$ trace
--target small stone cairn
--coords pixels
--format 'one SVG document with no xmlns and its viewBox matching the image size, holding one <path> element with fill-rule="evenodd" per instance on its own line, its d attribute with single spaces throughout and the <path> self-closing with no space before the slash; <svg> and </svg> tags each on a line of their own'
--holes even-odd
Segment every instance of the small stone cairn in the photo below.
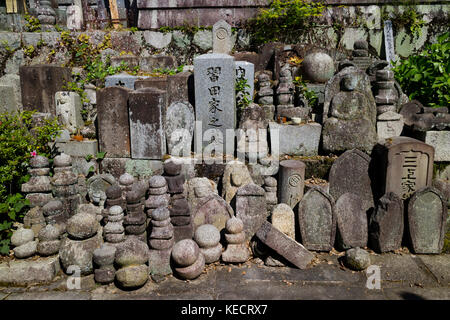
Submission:
<svg viewBox="0 0 450 320">
<path fill-rule="evenodd" d="M 119 178 L 119 185 L 122 190 L 122 194 L 124 202 L 126 199 L 126 193 L 129 191 L 131 191 L 133 183 L 135 182 L 135 180 L 133 176 L 127 173 L 123 173 Z"/>
<path fill-rule="evenodd" d="M 243 222 L 239 218 L 233 217 L 226 222 L 226 230 L 225 237 L 227 244 L 227 248 L 222 254 L 222 261 L 229 263 L 242 263 L 247 261 L 249 257 L 249 251 L 246 244 L 246 236 L 244 230 L 244 226 Z"/>
<path fill-rule="evenodd" d="M 59 199 L 55 199 L 48 202 L 42 209 L 47 225 L 58 225 L 61 229 L 61 230 L 65 232 L 65 228 L 66 222 L 68 218 L 64 211 L 63 204 Z"/>
<path fill-rule="evenodd" d="M 147 244 L 134 237 L 130 237 L 125 241 L 117 246 L 114 263 L 117 265 L 118 269 L 115 274 L 115 278 L 120 286 L 124 288 L 137 288 L 142 286 L 147 282 L 149 273 L 148 263 L 149 257 L 149 250 Z"/>
<path fill-rule="evenodd" d="M 112 283 L 114 280 L 116 271 L 114 265 L 115 256 L 116 252 L 116 247 L 108 244 L 103 244 L 101 247 L 96 249 L 93 254 L 94 270 L 94 278 L 97 283 L 106 284 Z"/>
<path fill-rule="evenodd" d="M 123 223 L 125 230 L 126 235 L 129 235 L 137 237 L 140 240 L 147 243 L 146 224 L 146 216 L 143 210 L 142 200 L 145 195 L 139 187 L 127 192 L 126 198 L 127 204 L 127 214 L 124 219 Z"/>
<path fill-rule="evenodd" d="M 82 275 L 87 275 L 93 273 L 93 252 L 100 247 L 103 241 L 102 234 L 98 231 L 101 229 L 96 217 L 94 214 L 86 212 L 79 212 L 68 220 L 66 230 L 68 235 L 62 239 L 59 253 L 60 259 L 63 269 L 67 272 L 68 268 L 74 265 L 79 267 Z"/>
<path fill-rule="evenodd" d="M 186 198 L 184 187 L 185 179 L 181 172 L 182 166 L 172 161 L 166 161 L 164 164 L 164 177 L 167 181 L 168 191 L 171 197 L 169 209 L 170 211 L 171 222 L 174 227 L 174 233 L 175 243 L 183 239 L 192 239 L 193 235 L 193 227 L 189 203 Z"/>
<path fill-rule="evenodd" d="M 278 204 L 277 191 L 277 182 L 276 178 L 269 176 L 264 179 L 264 185 L 263 187 L 265 191 L 265 195 L 267 204 L 267 211 L 272 213 L 272 209 Z"/>
<path fill-rule="evenodd" d="M 121 206 L 116 205 L 111 207 L 108 211 L 107 222 L 103 229 L 103 235 L 105 242 L 112 244 L 116 244 L 125 241 L 125 230 L 123 226 L 124 215 L 123 210 Z"/>
<path fill-rule="evenodd" d="M 121 187 L 117 184 L 116 184 L 109 187 L 105 190 L 106 198 L 105 207 L 102 211 L 104 218 L 106 218 L 108 214 L 109 209 L 114 206 L 121 206 L 123 210 L 124 209 L 126 208 L 122 195 L 122 191 Z"/>
<path fill-rule="evenodd" d="M 190 280 L 197 278 L 203 272 L 205 265 L 205 258 L 201 252 L 199 247 L 195 241 L 191 239 L 183 239 L 175 244 L 173 247 L 171 256 L 173 261 L 175 265 L 175 271 L 178 276 L 183 279 Z"/>
<path fill-rule="evenodd" d="M 32 229 L 36 235 L 38 234 L 40 230 L 46 226 L 46 223 L 42 208 L 40 207 L 33 207 L 26 213 L 23 220 L 24 222 L 24 228 Z"/>
<path fill-rule="evenodd" d="M 279 84 L 277 88 L 277 108 L 284 107 L 294 107 L 294 99 L 295 87 L 293 81 L 292 72 L 287 63 L 282 68 L 280 72 Z"/>
<path fill-rule="evenodd" d="M 49 201 L 53 198 L 51 191 L 52 191 L 52 187 L 49 175 L 50 170 L 49 165 L 49 161 L 46 157 L 37 155 L 30 160 L 30 166 L 32 167 L 27 170 L 31 177 L 27 183 L 22 184 L 21 188 L 22 192 L 27 193 L 26 197 L 30 202 L 30 207 L 43 206 Z"/>
<path fill-rule="evenodd" d="M 40 256 L 50 256 L 58 253 L 61 246 L 61 241 L 59 238 L 61 234 L 61 230 L 56 225 L 48 224 L 45 228 L 41 229 L 38 235 L 39 242 L 37 246 L 37 251 Z"/>
<path fill-rule="evenodd" d="M 53 165 L 54 165 L 54 175 L 52 180 L 54 197 L 58 199 L 62 202 L 63 206 L 63 210 L 67 217 L 72 217 L 76 212 L 77 207 L 81 201 L 80 197 L 78 193 L 77 188 L 78 179 L 76 174 L 72 170 L 72 161 L 71 156 L 66 154 L 62 154 L 55 157 Z"/>
<path fill-rule="evenodd" d="M 163 206 L 152 210 L 151 216 L 151 233 L 150 231 L 148 242 L 150 250 L 149 255 L 149 262 L 150 274 L 153 280 L 157 281 L 161 280 L 163 276 L 173 273 L 170 264 L 170 259 L 172 248 L 174 244 L 174 231 L 173 226 L 170 221 L 170 212 L 168 208 Z"/>
<path fill-rule="evenodd" d="M 368 48 L 368 42 L 365 40 L 358 40 L 354 42 L 354 44 L 352 54 L 352 62 L 361 70 L 365 72 L 369 67 L 372 64 L 373 60 L 369 55 Z"/>
<path fill-rule="evenodd" d="M 258 92 L 258 104 L 263 105 L 274 105 L 274 103 L 273 94 L 274 94 L 271 83 L 271 75 L 267 72 L 262 72 L 257 76 L 259 89 Z"/>
<path fill-rule="evenodd" d="M 203 255 L 205 259 L 205 263 L 213 263 L 219 260 L 221 256 L 222 252 L 222 246 L 220 242 L 220 233 L 218 229 L 214 225 L 208 224 L 204 224 L 197 228 L 194 234 L 194 240 L 199 245 L 200 251 Z"/>
<path fill-rule="evenodd" d="M 152 212 L 156 209 L 162 207 L 169 207 L 170 196 L 167 192 L 168 192 L 166 179 L 163 176 L 157 175 L 153 176 L 149 179 L 149 195 L 145 203 L 145 212 L 147 216 L 147 225 L 150 226 L 150 221 L 152 217 Z"/>
<path fill-rule="evenodd" d="M 384 69 L 376 71 L 376 83 L 377 93 L 375 96 L 375 100 L 377 107 L 377 116 L 390 111 L 393 112 L 397 112 L 397 102 L 399 98 L 397 92 L 395 88 L 394 75 L 393 71 L 388 69 Z"/>
<path fill-rule="evenodd" d="M 32 256 L 36 253 L 37 249 L 37 245 L 38 241 L 34 240 L 35 236 L 33 230 L 21 227 L 14 232 L 11 238 L 11 243 L 15 248 L 13 249 L 15 257 L 21 259 L 27 258 Z"/>
</svg>

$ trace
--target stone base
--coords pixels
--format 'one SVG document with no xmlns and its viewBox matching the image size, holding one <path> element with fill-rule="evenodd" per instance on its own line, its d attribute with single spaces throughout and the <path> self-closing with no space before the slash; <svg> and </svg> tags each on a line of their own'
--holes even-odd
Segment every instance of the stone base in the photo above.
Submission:
<svg viewBox="0 0 450 320">
<path fill-rule="evenodd" d="M 318 151 L 322 127 L 319 123 L 315 123 L 296 125 L 279 124 L 275 122 L 270 122 L 269 124 L 271 147 L 272 145 L 272 155 L 274 152 L 274 147 L 277 142 L 279 143 L 279 155 L 304 156 L 311 156 L 318 155 Z M 273 131 L 279 129 L 279 135 L 278 133 L 279 140 L 274 142 L 275 137 Z"/>
<path fill-rule="evenodd" d="M 0 263 L 0 285 L 7 285 L 24 286 L 30 284 L 51 282 L 60 270 L 60 266 L 58 256 L 54 256 L 46 258 L 41 258 L 37 260 L 10 261 L 9 263 Z"/>
<path fill-rule="evenodd" d="M 98 140 L 88 140 L 86 141 L 79 141 L 57 142 L 55 147 L 62 153 L 68 154 L 68 155 L 76 157 L 85 157 L 89 155 L 96 156 L 98 152 Z"/>
<path fill-rule="evenodd" d="M 136 177 L 148 178 L 153 175 L 159 175 L 163 174 L 163 162 L 158 160 L 140 160 L 128 158 L 104 158 L 101 162 L 101 173 L 108 173 L 112 175 L 117 179 L 124 173 L 128 173 Z"/>
</svg>

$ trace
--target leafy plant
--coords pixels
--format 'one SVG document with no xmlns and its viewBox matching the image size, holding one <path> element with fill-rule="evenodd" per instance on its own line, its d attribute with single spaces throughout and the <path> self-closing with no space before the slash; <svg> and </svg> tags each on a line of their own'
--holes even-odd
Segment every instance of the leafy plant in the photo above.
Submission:
<svg viewBox="0 0 450 320">
<path fill-rule="evenodd" d="M 12 231 L 11 229 L 14 222 L 22 219 L 26 207 L 29 203 L 20 192 L 21 184 L 25 183 L 29 178 L 27 171 L 30 159 L 37 154 L 43 155 L 49 157 L 51 153 L 51 148 L 49 145 L 59 133 L 60 127 L 56 119 L 46 119 L 41 126 L 32 128 L 32 116 L 34 112 L 26 111 L 18 113 L 0 113 L 0 253 L 4 254 L 9 252 L 9 241 Z"/>
<path fill-rule="evenodd" d="M 311 90 L 309 90 L 305 82 L 302 77 L 298 76 L 296 76 L 293 82 L 295 86 L 299 88 L 299 92 L 308 102 L 309 106 L 313 107 L 316 106 L 317 102 L 318 102 L 318 98 L 315 92 Z"/>
<path fill-rule="evenodd" d="M 257 17 L 248 21 L 247 27 L 253 35 L 252 37 L 257 44 L 275 41 L 284 41 L 314 26 L 314 22 L 312 18 L 321 16 L 326 6 L 322 1 L 294 0 L 273 0 L 268 9 L 261 9 Z"/>
<path fill-rule="evenodd" d="M 245 108 L 248 107 L 251 102 L 252 102 L 251 95 L 249 91 L 250 86 L 247 82 L 247 78 L 240 77 L 236 79 L 235 87 L 236 97 L 236 105 L 239 113 L 241 111 Z"/>
<path fill-rule="evenodd" d="M 394 12 L 387 12 L 383 11 L 381 16 L 382 20 L 391 20 L 395 29 L 399 29 L 404 28 L 410 32 L 414 35 L 421 35 L 422 29 L 426 22 L 423 19 L 424 14 L 418 13 L 416 6 L 404 2 L 399 2 L 397 6 L 394 6 Z M 403 7 L 404 9 L 401 13 L 398 7 Z"/>
<path fill-rule="evenodd" d="M 426 45 L 423 51 L 418 54 L 410 56 L 406 59 L 398 61 L 394 68 L 395 77 L 398 82 L 410 99 L 416 99 L 425 105 L 432 107 L 450 107 L 450 32 L 438 36 L 437 43 Z"/>
<path fill-rule="evenodd" d="M 176 68 L 172 69 L 168 68 L 156 68 L 152 70 L 152 74 L 157 75 L 155 76 L 166 75 L 174 75 L 183 71 L 184 65 L 181 65 Z"/>
<path fill-rule="evenodd" d="M 24 17 L 27 22 L 28 23 L 24 25 L 26 31 L 31 32 L 40 32 L 41 30 L 41 25 L 39 19 L 31 15 L 27 14 L 25 14 Z"/>
</svg>

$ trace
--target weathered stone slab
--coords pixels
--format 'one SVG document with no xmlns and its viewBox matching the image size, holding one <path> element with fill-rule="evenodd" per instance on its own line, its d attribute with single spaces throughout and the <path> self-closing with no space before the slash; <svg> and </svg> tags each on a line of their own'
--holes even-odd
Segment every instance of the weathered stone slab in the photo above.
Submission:
<svg viewBox="0 0 450 320">
<path fill-rule="evenodd" d="M 105 79 L 105 87 L 110 87 L 115 86 L 124 87 L 130 89 L 134 89 L 135 82 L 140 79 L 147 78 L 147 76 L 133 76 L 126 73 L 121 73 L 116 75 L 108 76 Z"/>
<path fill-rule="evenodd" d="M 161 77 L 149 77 L 145 79 L 137 80 L 135 81 L 134 85 L 134 89 L 139 90 L 139 89 L 148 88 L 156 88 L 165 91 L 167 90 L 167 78 L 168 77 L 165 76 Z"/>
<path fill-rule="evenodd" d="M 372 247 L 379 252 L 386 252 L 395 250 L 400 248 L 403 236 L 404 226 L 404 217 L 403 213 L 404 211 L 403 202 L 396 194 L 391 192 L 380 198 L 375 213 L 370 218 L 370 223 L 369 227 L 370 231 L 370 242 Z"/>
<path fill-rule="evenodd" d="M 14 92 L 14 88 L 12 86 L 0 85 L 0 113 L 6 112 L 13 112 L 19 110 L 18 106 Z"/>
<path fill-rule="evenodd" d="M 119 87 L 109 87 L 100 90 L 98 93 L 97 104 L 97 111 L 99 143 L 99 148 L 101 152 L 107 152 L 108 157 L 131 157 L 130 142 L 130 128 L 128 116 L 128 98 L 131 90 Z"/>
<path fill-rule="evenodd" d="M 37 260 L 32 260 L 12 261 L 8 263 L 4 263 L 0 264 L 0 284 L 5 285 L 9 285 L 24 286 L 29 284 L 44 283 L 51 282 L 60 270 L 59 258 L 54 256 L 55 257 L 41 258 Z"/>
<path fill-rule="evenodd" d="M 77 129 L 81 128 L 84 124 L 81 114 L 81 99 L 78 93 L 66 91 L 60 91 L 55 94 L 56 110 L 56 115 L 60 123 L 71 132 L 75 133 Z"/>
<path fill-rule="evenodd" d="M 278 197 L 280 203 L 285 203 L 289 205 L 293 210 L 303 197 L 304 189 L 305 169 L 306 167 L 304 163 L 300 161 L 296 160 L 284 160 L 280 162 L 279 180 Z"/>
<path fill-rule="evenodd" d="M 55 96 L 56 92 L 64 90 L 63 87 L 67 85 L 67 83 L 71 81 L 71 69 L 52 65 L 36 65 L 32 66 L 20 66 L 20 76 L 22 96 L 22 102 L 24 110 L 37 110 L 38 112 L 49 113 L 56 116 L 56 111 Z"/>
<path fill-rule="evenodd" d="M 321 124 L 313 123 L 297 125 L 279 124 L 275 122 L 269 122 L 269 127 L 271 138 L 271 144 L 277 143 L 279 147 L 279 155 L 306 156 L 311 156 L 318 155 L 318 151 L 322 128 Z M 275 130 L 278 130 L 278 135 L 275 136 L 280 138 L 276 142 L 272 135 Z M 285 137 L 290 137 L 290 139 L 286 139 Z"/>
<path fill-rule="evenodd" d="M 244 230 L 246 234 L 246 239 L 249 240 L 253 237 L 256 232 L 267 219 L 268 215 L 264 189 L 253 183 L 251 183 L 238 188 L 236 195 L 236 217 L 242 220 L 244 224 Z"/>
<path fill-rule="evenodd" d="M 372 178 L 375 180 L 376 190 L 376 198 L 379 198 L 386 193 L 393 192 L 397 194 L 401 199 L 405 200 L 418 189 L 431 185 L 433 173 L 434 151 L 433 147 L 418 140 L 402 136 L 391 138 L 379 143 L 374 149 L 374 164 L 376 164 L 376 169 Z"/>
<path fill-rule="evenodd" d="M 153 88 L 147 88 L 132 92 L 129 96 L 129 111 L 130 133 L 131 157 L 137 159 L 153 159 L 157 160 L 162 158 L 166 151 L 162 111 L 165 105 L 166 93 L 167 92 Z"/>
<path fill-rule="evenodd" d="M 165 120 L 165 132 L 166 136 L 168 153 L 174 156 L 182 156 L 187 157 L 191 155 L 191 150 L 195 121 L 195 116 L 193 107 L 186 101 L 179 101 L 171 104 L 168 109 Z"/>
<path fill-rule="evenodd" d="M 377 130 L 378 140 L 381 140 L 401 135 L 404 125 L 403 116 L 393 111 L 389 111 L 382 114 L 377 117 Z"/>
<path fill-rule="evenodd" d="M 273 226 L 291 238 L 295 240 L 295 216 L 293 210 L 286 204 L 282 203 L 275 206 L 272 211 L 270 219 Z"/>
<path fill-rule="evenodd" d="M 213 25 L 213 52 L 216 53 L 230 54 L 233 45 L 231 40 L 232 34 L 231 26 L 224 20 L 220 20 Z"/>
<path fill-rule="evenodd" d="M 408 214 L 407 219 L 409 235 L 413 251 L 419 254 L 437 254 L 441 253 L 443 247 L 445 234 L 446 222 L 448 211 L 442 194 L 436 189 L 432 187 L 425 187 L 415 192 L 408 201 Z"/>
<path fill-rule="evenodd" d="M 212 193 L 205 197 L 200 198 L 196 201 L 196 205 L 193 209 L 193 224 L 195 229 L 201 225 L 206 224 L 211 224 L 215 226 L 221 232 L 225 227 L 227 220 L 234 216 L 234 212 L 230 205 L 222 198 L 218 194 Z"/>
<path fill-rule="evenodd" d="M 226 143 L 230 144 L 230 153 L 234 148 L 234 136 L 232 141 L 226 141 L 226 129 L 235 129 L 236 125 L 235 94 L 235 65 L 234 58 L 225 54 L 217 54 L 215 53 L 202 55 L 194 59 L 194 63 L 195 73 L 194 77 L 195 87 L 195 98 L 196 120 L 202 122 L 202 127 L 200 131 L 202 133 L 203 141 L 199 141 L 204 148 L 208 146 L 209 151 L 215 150 L 217 154 L 226 154 Z"/>
<path fill-rule="evenodd" d="M 167 98 L 168 107 L 174 102 L 179 101 L 189 101 L 190 104 L 193 105 L 195 104 L 194 90 L 194 77 L 192 73 L 187 71 L 167 76 L 167 89 L 170 94 Z"/>
<path fill-rule="evenodd" d="M 364 209 L 363 202 L 358 195 L 350 193 L 344 193 L 336 202 L 335 208 L 337 225 L 337 243 L 344 249 L 359 247 L 366 247 L 368 240 L 368 225 L 366 212 Z"/>
<path fill-rule="evenodd" d="M 149 72 L 150 72 L 157 68 L 161 68 L 163 69 L 167 68 L 171 69 L 171 68 L 175 67 L 175 57 L 166 55 L 153 55 L 155 56 L 141 57 L 139 59 L 139 63 L 140 71 Z"/>
<path fill-rule="evenodd" d="M 371 179 L 369 173 L 369 166 L 371 159 L 367 154 L 357 149 L 345 151 L 333 164 L 329 174 L 330 194 L 334 199 L 338 199 L 344 194 L 348 192 L 356 194 L 363 200 L 364 208 L 366 211 L 374 208 L 374 204 Z"/>
<path fill-rule="evenodd" d="M 235 62 L 236 68 L 236 80 L 242 79 L 246 79 L 246 84 L 250 87 L 246 89 L 246 96 L 247 94 L 252 101 L 253 101 L 254 95 L 254 90 L 255 68 L 254 64 L 246 61 L 237 61 Z"/>
<path fill-rule="evenodd" d="M 315 256 L 299 243 L 294 240 L 272 226 L 269 222 L 265 221 L 256 233 L 256 236 L 266 245 L 272 249 L 288 261 L 297 267 L 304 270 L 314 257 Z"/>
<path fill-rule="evenodd" d="M 435 149 L 435 154 L 434 161 L 446 161 L 446 162 L 450 161 L 450 131 L 427 131 L 425 135 L 425 143 L 434 147 Z"/>
<path fill-rule="evenodd" d="M 301 235 L 302 243 L 308 250 L 323 251 L 328 251 L 332 250 L 335 241 L 336 229 L 336 224 L 335 203 L 333 197 L 318 187 L 313 187 L 307 192 L 299 203 L 298 212 L 298 221 Z"/>
</svg>

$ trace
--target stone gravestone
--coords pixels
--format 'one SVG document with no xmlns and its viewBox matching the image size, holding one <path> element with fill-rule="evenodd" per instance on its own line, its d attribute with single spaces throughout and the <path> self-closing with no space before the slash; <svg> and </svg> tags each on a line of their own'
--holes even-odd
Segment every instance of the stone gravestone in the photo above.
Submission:
<svg viewBox="0 0 450 320">
<path fill-rule="evenodd" d="M 81 101 L 80 97 L 77 93 L 73 92 L 64 91 L 60 91 L 55 94 L 56 110 L 56 114 L 58 119 L 60 123 L 72 133 L 76 133 L 76 130 L 81 128 L 84 124 L 81 114 Z"/>
<path fill-rule="evenodd" d="M 72 69 L 53 65 L 35 65 L 31 66 L 21 66 L 19 71 L 20 77 L 22 96 L 22 102 L 24 110 L 36 110 L 43 113 L 49 113 L 55 116 L 56 112 L 55 95 L 57 91 L 62 91 L 64 86 L 71 81 L 71 70 Z"/>
<path fill-rule="evenodd" d="M 261 226 L 256 233 L 256 237 L 260 239 L 265 245 L 272 249 L 281 256 L 291 263 L 297 267 L 301 269 L 305 269 L 315 256 L 310 252 L 307 249 L 297 242 L 272 226 L 268 221 L 264 221 Z"/>
<path fill-rule="evenodd" d="M 395 250 L 400 248 L 403 236 L 404 226 L 404 210 L 403 201 L 394 193 L 391 192 L 380 198 L 375 212 L 370 218 L 370 222 L 369 226 L 370 232 L 370 241 L 371 245 L 376 251 L 381 253 Z"/>
<path fill-rule="evenodd" d="M 15 95 L 14 94 L 14 89 L 12 86 L 0 85 L 0 113 L 6 112 L 13 112 L 18 110 L 18 106 Z"/>
<path fill-rule="evenodd" d="M 364 204 L 364 208 L 366 212 L 370 209 L 374 208 L 374 204 L 371 179 L 369 175 L 369 166 L 371 159 L 367 154 L 357 149 L 345 151 L 333 164 L 329 174 L 329 190 L 330 194 L 334 199 L 338 199 L 345 193 L 350 192 L 358 195 L 362 200 Z"/>
<path fill-rule="evenodd" d="M 225 148 L 227 143 L 230 144 L 229 151 L 234 153 L 234 130 L 236 126 L 235 93 L 235 65 L 234 58 L 225 54 L 217 54 L 216 53 L 202 55 L 194 59 L 194 66 L 195 98 L 196 120 L 201 122 L 203 128 L 200 130 L 203 140 L 198 142 L 210 152 L 214 149 L 216 154 L 226 154 Z M 226 129 L 233 129 L 233 139 L 226 139 Z M 198 151 L 199 146 L 195 147 Z"/>
<path fill-rule="evenodd" d="M 326 85 L 323 115 L 323 128 L 322 135 L 324 151 L 334 153 L 356 148 L 366 152 L 370 153 L 377 141 L 376 124 L 376 104 L 371 90 L 371 86 L 369 76 L 364 72 L 359 70 L 354 67 L 346 67 L 330 79 Z"/>
<path fill-rule="evenodd" d="M 130 144 L 130 129 L 128 111 L 128 97 L 131 91 L 130 89 L 119 87 L 108 87 L 98 91 L 97 104 L 97 109 L 99 148 L 101 152 L 107 152 L 108 157 L 131 157 Z"/>
<path fill-rule="evenodd" d="M 335 201 L 331 196 L 318 187 L 313 187 L 305 194 L 298 207 L 298 221 L 301 235 L 302 243 L 308 250 L 323 251 L 331 251 L 335 242 L 336 226 Z"/>
<path fill-rule="evenodd" d="M 222 198 L 218 194 L 214 193 L 209 193 L 209 194 L 199 198 L 195 208 L 193 210 L 193 219 L 194 229 L 198 228 L 200 225 L 207 224 L 213 224 L 220 232 L 224 229 L 227 221 L 234 216 L 233 208 Z M 196 192 L 198 195 L 200 191 L 197 188 Z"/>
<path fill-rule="evenodd" d="M 128 75 L 130 74 L 123 72 L 125 73 L 115 74 L 117 75 L 107 76 L 105 79 L 105 87 L 117 86 L 122 87 L 123 87 L 134 90 L 135 82 L 140 79 L 149 78 L 146 76 L 136 76 Z"/>
<path fill-rule="evenodd" d="M 213 25 L 213 52 L 216 53 L 230 54 L 233 45 L 231 40 L 232 32 L 231 27 L 225 20 L 220 20 Z"/>
<path fill-rule="evenodd" d="M 67 7 L 66 15 L 67 13 L 67 29 L 72 30 L 81 30 L 83 26 L 83 16 L 81 7 L 77 5 L 71 5 Z"/>
<path fill-rule="evenodd" d="M 368 229 L 367 216 L 363 206 L 363 202 L 358 195 L 351 193 L 345 193 L 337 200 L 335 208 L 336 210 L 337 232 L 337 242 L 340 247 L 344 249 L 359 247 L 366 247 L 368 240 Z"/>
<path fill-rule="evenodd" d="M 280 162 L 279 181 L 279 189 L 278 187 L 279 196 L 278 196 L 280 203 L 286 203 L 293 209 L 303 197 L 304 189 L 305 168 L 307 168 L 303 162 L 296 160 L 284 160 Z"/>
<path fill-rule="evenodd" d="M 236 64 L 236 80 L 242 79 L 246 79 L 246 83 L 250 87 L 246 89 L 246 93 L 250 98 L 253 102 L 254 92 L 254 64 L 246 61 L 236 61 L 235 66 Z"/>
<path fill-rule="evenodd" d="M 374 162 L 377 166 L 373 179 L 375 180 L 376 190 L 376 198 L 380 198 L 383 195 L 389 192 L 394 192 L 403 200 L 409 198 L 413 193 L 419 189 L 427 186 L 431 186 L 433 173 L 434 151 L 433 147 L 415 139 L 400 136 L 387 139 L 377 145 L 374 149 Z"/>
<path fill-rule="evenodd" d="M 250 240 L 256 232 L 267 219 L 268 215 L 264 189 L 255 184 L 251 183 L 238 188 L 236 195 L 236 217 L 242 220 L 244 224 L 244 228 L 246 235 L 246 239 Z"/>
<path fill-rule="evenodd" d="M 166 151 L 165 138 L 163 126 L 162 110 L 165 104 L 166 92 L 155 88 L 145 88 L 129 93 L 129 112 L 130 134 L 131 157 L 137 159 L 151 159 L 160 160 Z"/>
<path fill-rule="evenodd" d="M 186 157 L 190 156 L 195 122 L 195 116 L 193 107 L 188 101 L 177 101 L 170 105 L 167 111 L 165 122 L 165 132 L 166 136 L 168 153 L 174 156 L 182 156 Z"/>
<path fill-rule="evenodd" d="M 409 200 L 407 221 L 410 241 L 414 252 L 418 254 L 437 254 L 441 253 L 443 247 L 446 227 L 446 221 L 448 214 L 446 204 L 442 195 L 438 190 L 432 187 L 425 187 L 415 192 Z"/>
<path fill-rule="evenodd" d="M 385 21 L 384 22 L 384 34 L 385 48 L 386 62 L 387 60 L 391 66 L 391 62 L 396 60 L 395 56 L 394 41 L 393 30 L 392 21 L 388 20 L 387 20 Z"/>
</svg>

